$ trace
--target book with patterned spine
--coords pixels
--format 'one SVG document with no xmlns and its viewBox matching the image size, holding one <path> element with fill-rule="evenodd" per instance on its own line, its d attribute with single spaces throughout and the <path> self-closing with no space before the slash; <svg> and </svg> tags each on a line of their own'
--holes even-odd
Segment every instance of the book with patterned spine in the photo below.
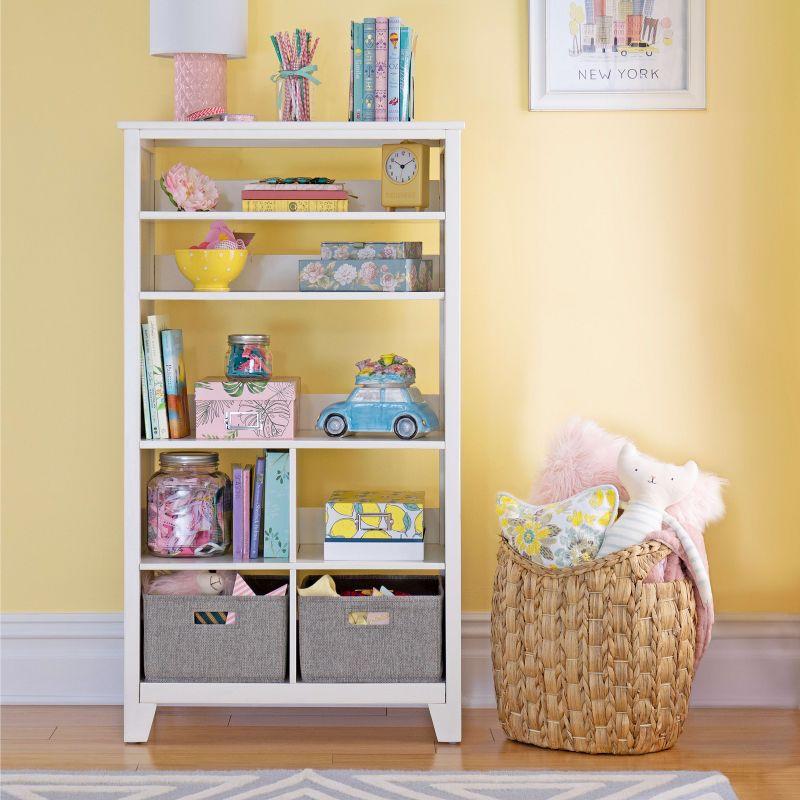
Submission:
<svg viewBox="0 0 800 800">
<path fill-rule="evenodd" d="M 363 24 L 364 49 L 363 56 L 363 90 L 362 115 L 363 121 L 375 121 L 375 45 L 376 23 L 375 18 L 365 18 Z"/>
<path fill-rule="evenodd" d="M 288 451 L 266 450 L 265 455 L 265 484 L 264 517 L 263 552 L 264 558 L 273 558 L 288 560 L 289 554 L 290 504 L 290 486 L 290 459 Z"/>
<path fill-rule="evenodd" d="M 348 199 L 342 199 L 330 200 L 318 199 L 312 200 L 242 200 L 242 210 L 248 212 L 335 212 L 348 210 Z"/>
<path fill-rule="evenodd" d="M 170 439 L 167 415 L 165 384 L 164 379 L 161 340 L 160 333 L 168 326 L 168 318 L 163 315 L 150 315 L 147 319 L 147 333 L 149 344 L 151 374 L 153 381 L 159 439 Z"/>
<path fill-rule="evenodd" d="M 402 25 L 400 33 L 400 67 L 399 78 L 400 82 L 399 91 L 399 121 L 410 121 L 409 112 L 410 72 L 412 29 Z"/>
<path fill-rule="evenodd" d="M 153 439 L 151 421 L 149 392 L 147 376 L 147 372 L 148 368 L 145 355 L 144 346 L 144 338 L 140 329 L 140 370 L 142 401 L 142 413 L 145 438 L 149 440 Z"/>
<path fill-rule="evenodd" d="M 399 17 L 390 17 L 388 21 L 388 77 L 387 100 L 387 121 L 399 121 L 400 102 L 399 98 L 400 92 L 400 41 L 401 21 Z"/>
<path fill-rule="evenodd" d="M 363 118 L 363 105 L 364 75 L 363 71 L 364 65 L 363 51 L 364 43 L 364 26 L 362 22 L 353 23 L 353 103 L 354 121 L 361 121 Z"/>
<path fill-rule="evenodd" d="M 161 333 L 168 426 L 170 438 L 177 439 L 186 437 L 190 434 L 189 411 L 186 381 L 186 374 L 183 356 L 183 339 L 181 330 L 163 330 Z"/>
<path fill-rule="evenodd" d="M 375 50 L 375 121 L 387 121 L 388 67 L 388 18 L 378 17 L 376 21 Z"/>
</svg>

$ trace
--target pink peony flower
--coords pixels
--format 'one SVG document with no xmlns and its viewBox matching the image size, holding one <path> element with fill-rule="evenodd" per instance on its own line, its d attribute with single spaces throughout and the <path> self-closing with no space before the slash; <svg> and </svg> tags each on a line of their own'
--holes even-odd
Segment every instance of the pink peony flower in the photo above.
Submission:
<svg viewBox="0 0 800 800">
<path fill-rule="evenodd" d="M 325 274 L 325 270 L 321 262 L 316 261 L 310 263 L 305 266 L 302 272 L 302 279 L 311 285 L 316 284 Z"/>
<path fill-rule="evenodd" d="M 373 283 L 377 276 L 377 266 L 371 261 L 364 261 L 360 268 L 360 277 L 363 283 Z"/>
<path fill-rule="evenodd" d="M 388 272 L 381 273 L 380 284 L 383 290 L 389 292 L 395 292 L 397 282 L 395 276 Z"/>
<path fill-rule="evenodd" d="M 195 168 L 186 166 L 179 162 L 171 167 L 162 177 L 161 182 L 162 188 L 170 200 L 178 209 L 191 212 L 198 211 L 208 211 L 215 207 L 219 198 L 219 192 L 213 180 Z"/>
</svg>

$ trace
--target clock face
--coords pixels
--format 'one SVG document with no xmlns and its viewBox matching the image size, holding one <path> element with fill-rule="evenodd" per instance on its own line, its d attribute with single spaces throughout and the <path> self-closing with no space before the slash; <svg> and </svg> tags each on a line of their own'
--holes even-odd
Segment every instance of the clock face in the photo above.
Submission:
<svg viewBox="0 0 800 800">
<path fill-rule="evenodd" d="M 385 170 L 388 177 L 394 182 L 398 184 L 404 184 L 408 183 L 416 176 L 418 169 L 418 163 L 416 158 L 413 153 L 406 149 L 401 148 L 390 153 L 385 163 Z"/>
</svg>

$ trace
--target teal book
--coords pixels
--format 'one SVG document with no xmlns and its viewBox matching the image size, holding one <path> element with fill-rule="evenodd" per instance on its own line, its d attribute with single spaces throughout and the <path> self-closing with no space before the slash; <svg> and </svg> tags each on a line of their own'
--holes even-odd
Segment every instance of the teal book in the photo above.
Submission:
<svg viewBox="0 0 800 800">
<path fill-rule="evenodd" d="M 265 454 L 264 507 L 263 557 L 286 560 L 289 558 L 290 496 L 290 469 L 289 452 L 281 450 L 266 450 Z"/>
<path fill-rule="evenodd" d="M 148 410 L 150 417 L 151 435 L 153 439 L 158 439 L 162 438 L 159 433 L 157 407 L 155 391 L 155 386 L 153 381 L 152 364 L 152 356 L 150 348 L 150 340 L 147 322 L 141 324 L 145 364 L 146 378 L 148 393 Z"/>
<path fill-rule="evenodd" d="M 387 117 L 388 121 L 399 121 L 400 99 L 400 43 L 401 21 L 399 17 L 390 17 L 388 21 L 388 54 Z"/>
<path fill-rule="evenodd" d="M 363 90 L 362 117 L 363 121 L 375 121 L 375 48 L 376 24 L 375 18 L 365 18 L 363 24 Z"/>
<path fill-rule="evenodd" d="M 412 31 L 410 27 L 402 26 L 400 32 L 400 52 L 399 75 L 399 121 L 409 121 L 410 68 L 411 58 Z"/>
<path fill-rule="evenodd" d="M 364 27 L 363 23 L 353 23 L 353 98 L 354 120 L 359 121 L 363 120 L 364 58 Z"/>
</svg>

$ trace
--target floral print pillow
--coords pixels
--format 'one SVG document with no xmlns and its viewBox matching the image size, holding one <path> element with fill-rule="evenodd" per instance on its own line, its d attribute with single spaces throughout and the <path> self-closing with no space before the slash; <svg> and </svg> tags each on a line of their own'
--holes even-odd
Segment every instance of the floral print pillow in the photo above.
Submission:
<svg viewBox="0 0 800 800">
<path fill-rule="evenodd" d="M 498 494 L 496 508 L 499 518 L 502 536 L 515 551 L 539 565 L 551 568 L 571 567 L 593 560 L 598 552 L 607 528 L 616 520 L 619 504 L 618 490 L 613 485 L 602 485 L 584 490 L 565 500 L 544 505 L 531 505 L 505 493 Z"/>
</svg>

